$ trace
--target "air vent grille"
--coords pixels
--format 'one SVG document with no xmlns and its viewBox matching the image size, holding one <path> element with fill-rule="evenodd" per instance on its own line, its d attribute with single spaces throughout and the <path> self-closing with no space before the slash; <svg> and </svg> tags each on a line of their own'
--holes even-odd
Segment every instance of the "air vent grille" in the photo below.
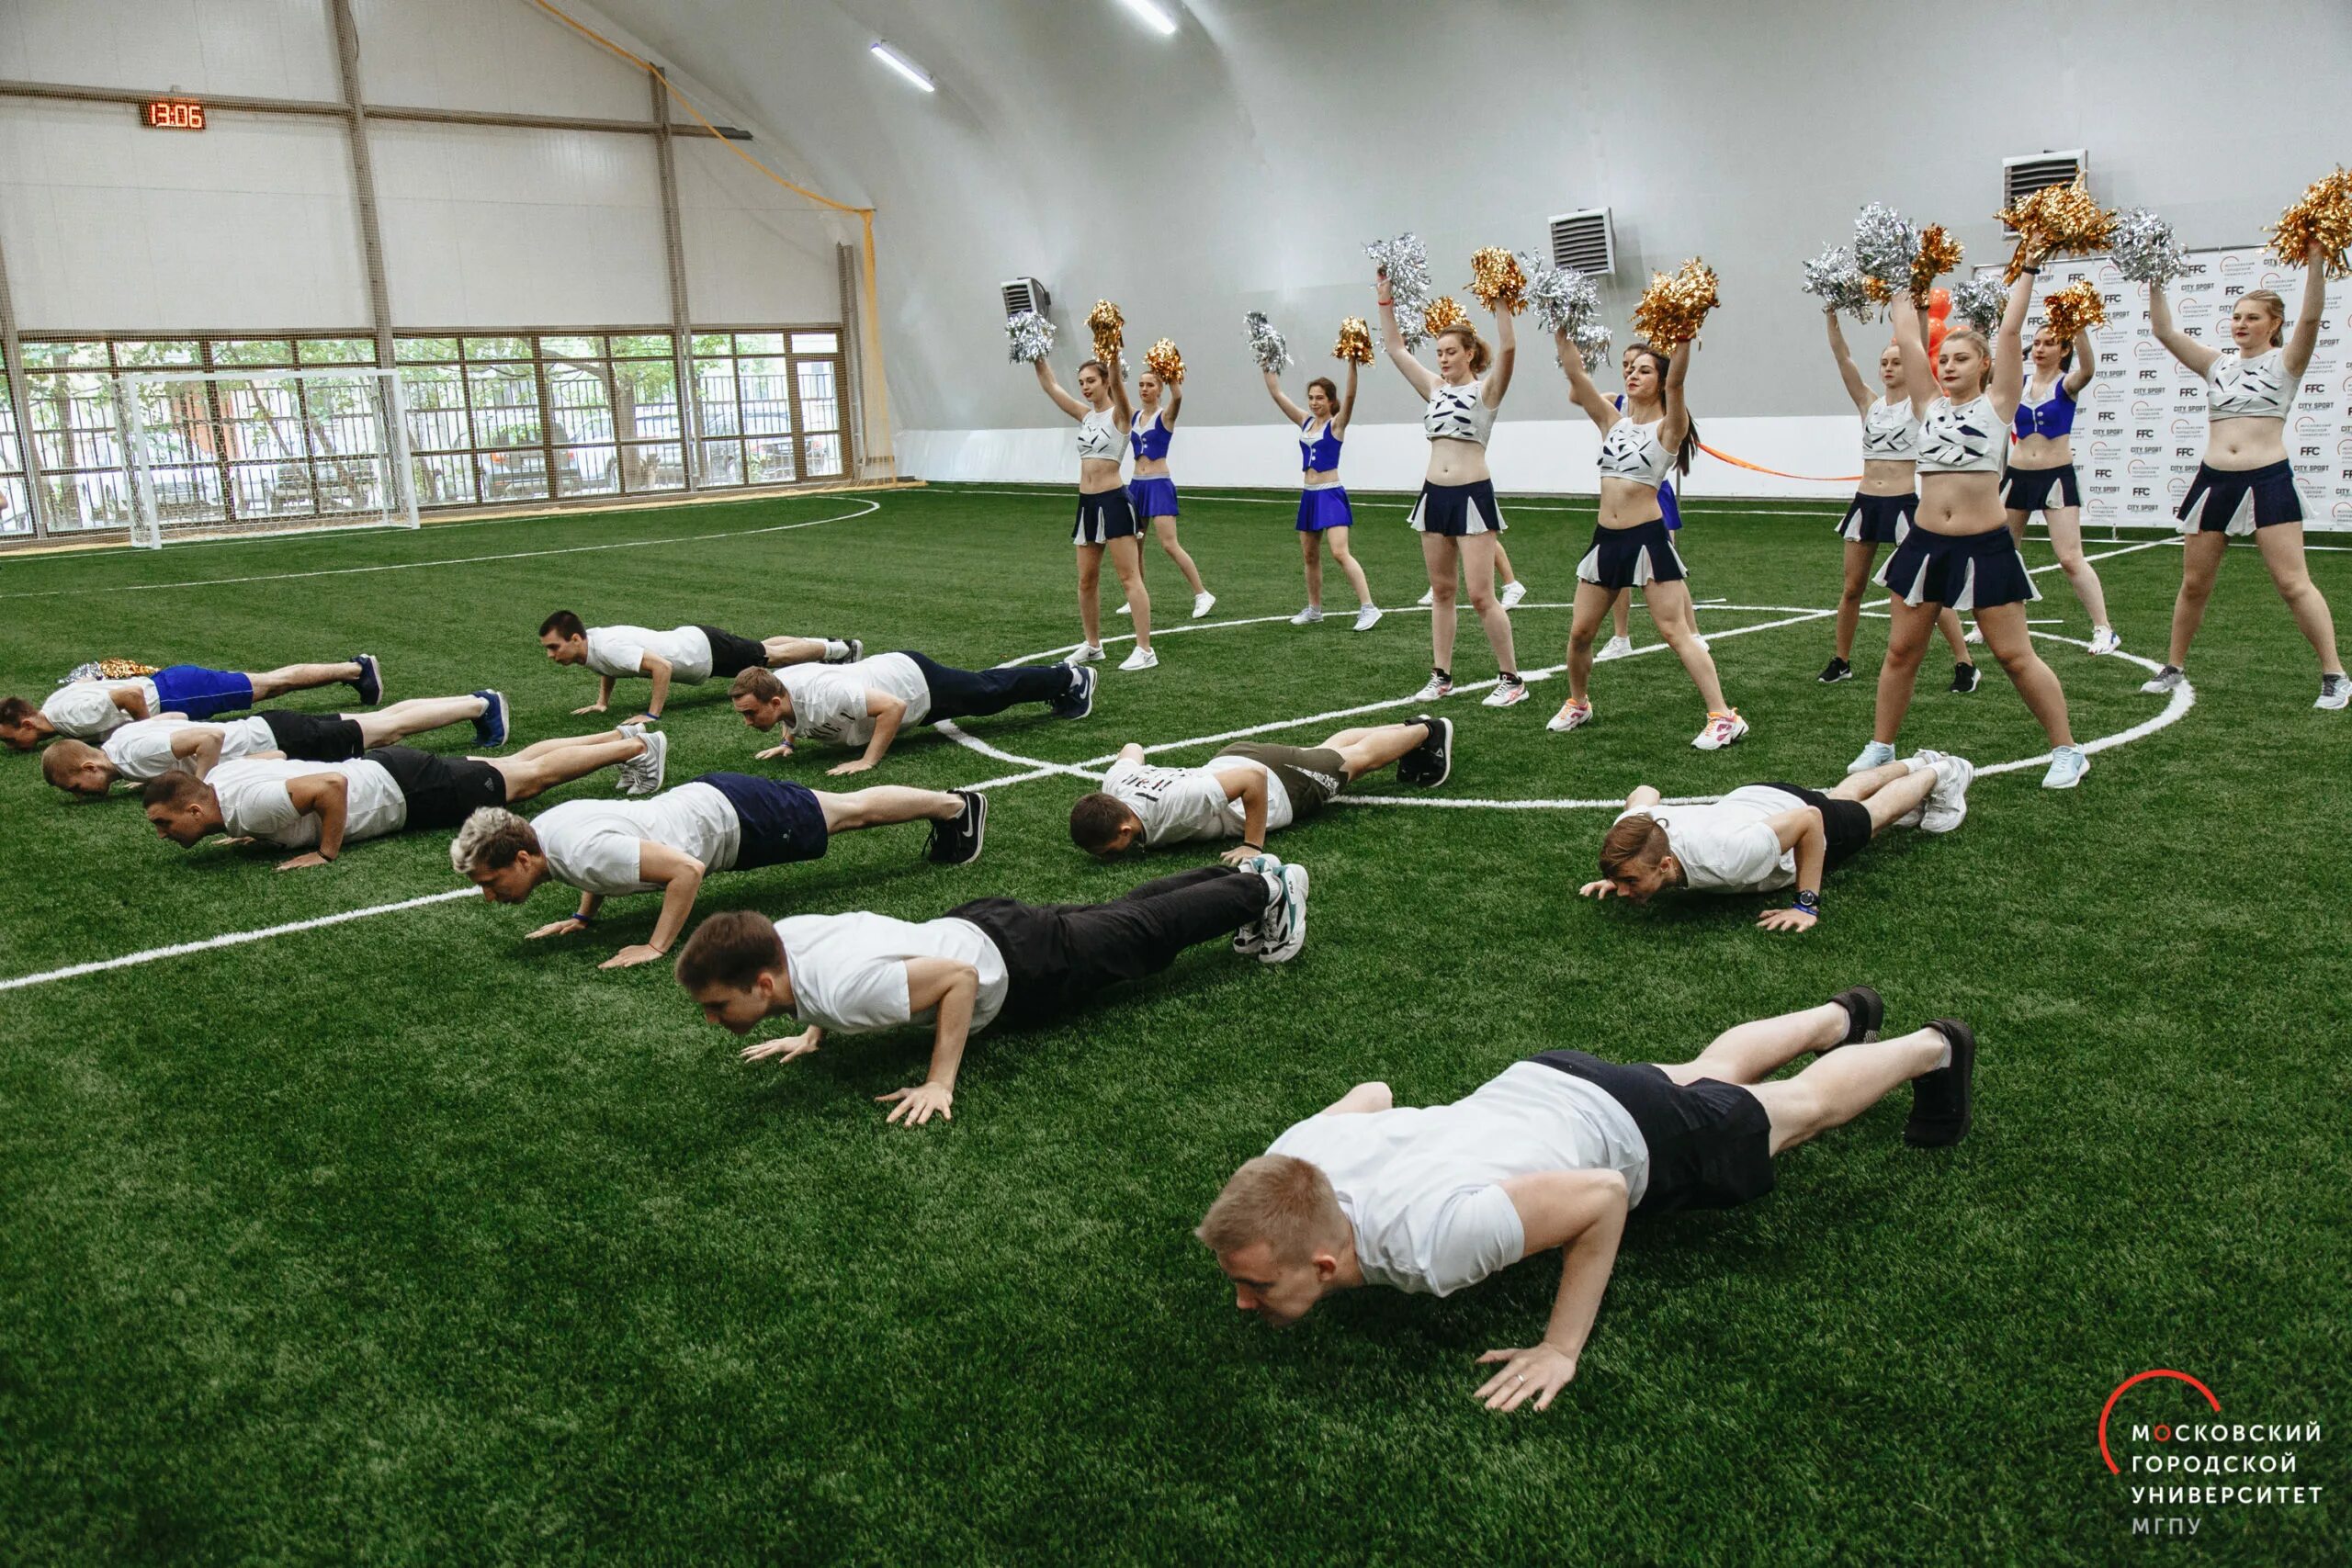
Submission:
<svg viewBox="0 0 2352 1568">
<path fill-rule="evenodd" d="M 1551 255 L 1554 265 L 1594 275 L 1612 274 L 1615 266 L 1613 231 L 1610 209 L 1605 208 L 1557 215 L 1548 220 Z"/>
</svg>

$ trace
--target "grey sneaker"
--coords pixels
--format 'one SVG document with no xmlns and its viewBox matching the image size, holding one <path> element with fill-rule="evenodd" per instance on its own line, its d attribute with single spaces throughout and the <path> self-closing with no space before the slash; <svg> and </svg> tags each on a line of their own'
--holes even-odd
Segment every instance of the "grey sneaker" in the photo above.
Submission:
<svg viewBox="0 0 2352 1568">
<path fill-rule="evenodd" d="M 2178 667 L 2167 664 L 2161 667 L 2156 675 L 2138 688 L 2144 694 L 2169 694 L 2179 689 L 2185 682 L 2185 672 Z"/>
<path fill-rule="evenodd" d="M 1861 773 L 1895 761 L 1895 750 L 1891 743 L 1878 741 L 1874 739 L 1867 744 L 1846 769 L 1849 773 Z"/>
<path fill-rule="evenodd" d="M 2315 709 L 2326 711 L 2341 711 L 2352 704 L 2352 675 L 2340 672 L 2323 675 L 2322 693 L 2313 705 Z"/>
</svg>

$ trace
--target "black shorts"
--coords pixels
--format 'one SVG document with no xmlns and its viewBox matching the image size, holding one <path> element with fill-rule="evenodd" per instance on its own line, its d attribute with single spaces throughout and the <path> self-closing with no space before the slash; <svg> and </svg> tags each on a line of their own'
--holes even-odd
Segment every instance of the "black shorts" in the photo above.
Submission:
<svg viewBox="0 0 2352 1568">
<path fill-rule="evenodd" d="M 341 716 L 266 710 L 257 715 L 268 728 L 276 749 L 293 761 L 339 762 L 359 758 L 367 749 L 360 723 Z"/>
<path fill-rule="evenodd" d="M 711 675 L 713 679 L 729 681 L 743 670 L 767 667 L 764 645 L 760 641 L 741 637 L 716 626 L 696 626 L 708 641 L 712 656 Z"/>
<path fill-rule="evenodd" d="M 1874 496 L 1857 492 L 1836 531 L 1847 541 L 1874 544 L 1899 544 L 1914 524 L 1917 504 L 1917 493 Z"/>
<path fill-rule="evenodd" d="M 821 859 L 829 841 L 821 804 L 813 791 L 797 782 L 721 772 L 700 775 L 691 782 L 710 785 L 725 796 L 739 817 L 739 847 L 732 869 L 748 870 L 773 864 Z"/>
<path fill-rule="evenodd" d="M 1759 781 L 1759 785 L 1785 792 L 1822 812 L 1826 838 L 1825 874 L 1853 857 L 1870 843 L 1872 834 L 1871 815 L 1866 806 L 1855 800 L 1832 797 L 1807 787 L 1779 781 Z"/>
<path fill-rule="evenodd" d="M 1134 536 L 1140 532 L 1126 489 L 1123 488 L 1094 493 L 1080 493 L 1072 537 L 1074 544 L 1084 546 L 1102 546 L 1113 540 Z"/>
<path fill-rule="evenodd" d="M 1490 479 L 1454 486 L 1426 481 L 1408 519 L 1414 531 L 1451 537 L 1506 531 Z"/>
<path fill-rule="evenodd" d="M 2031 513 L 2057 508 L 2079 507 L 2080 498 L 2076 469 L 2071 462 L 2052 468 L 2008 468 L 2001 485 L 2003 505 L 2008 510 Z"/>
<path fill-rule="evenodd" d="M 1938 533 L 1923 527 L 1912 527 L 1881 570 L 1877 581 L 1908 606 L 1934 603 L 1962 612 L 2041 600 L 2014 537 L 2006 525 L 1974 535 L 1956 536 Z"/>
<path fill-rule="evenodd" d="M 406 802 L 406 828 L 412 831 L 458 828 L 477 808 L 503 807 L 509 804 L 504 775 L 491 763 L 466 758 L 449 758 L 395 744 L 365 751 L 363 759 L 379 764 L 391 775 Z"/>
<path fill-rule="evenodd" d="M 1677 581 L 1687 579 L 1687 570 L 1677 551 L 1670 532 L 1662 517 L 1624 528 L 1596 527 L 1587 553 L 1577 565 L 1577 581 L 1614 590 L 1645 585 L 1654 581 Z"/>
<path fill-rule="evenodd" d="M 2245 470 L 2222 470 L 2202 463 L 2177 512 L 2181 533 L 2211 532 L 2246 536 L 2264 526 L 2305 520 L 2301 500 L 2290 462 L 2283 460 L 2262 468 Z"/>
<path fill-rule="evenodd" d="M 1649 1179 L 1638 1211 L 1656 1213 L 1684 1208 L 1727 1208 L 1765 1196 L 1774 1188 L 1769 1118 L 1761 1103 L 1744 1087 L 1705 1078 L 1678 1086 L 1657 1066 L 1614 1064 L 1577 1050 L 1539 1053 L 1532 1060 L 1592 1083 L 1627 1110 L 1648 1147 Z"/>
<path fill-rule="evenodd" d="M 1344 756 L 1332 749 L 1239 742 L 1224 747 L 1216 755 L 1245 758 L 1264 766 L 1282 785 L 1291 804 L 1293 825 L 1307 819 L 1344 791 L 1348 779 Z"/>
</svg>

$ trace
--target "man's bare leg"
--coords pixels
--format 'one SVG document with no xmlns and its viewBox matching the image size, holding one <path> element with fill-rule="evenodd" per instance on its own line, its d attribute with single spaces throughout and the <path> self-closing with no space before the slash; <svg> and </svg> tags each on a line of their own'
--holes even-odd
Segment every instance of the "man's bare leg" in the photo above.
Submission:
<svg viewBox="0 0 2352 1568">
<path fill-rule="evenodd" d="M 1792 1079 L 1751 1085 L 1749 1090 L 1765 1108 L 1770 1125 L 1773 1156 L 1859 1116 L 1896 1087 L 1949 1064 L 1951 1045 L 1940 1031 L 1925 1027 L 1897 1040 L 1846 1045 L 1821 1057 Z"/>
<path fill-rule="evenodd" d="M 1830 1001 L 1802 1011 L 1739 1024 L 1717 1036 L 1695 1059 L 1682 1064 L 1656 1064 L 1674 1083 L 1686 1085 L 1702 1077 L 1747 1086 L 1756 1085 L 1800 1055 L 1840 1044 L 1854 1022 L 1844 1006 Z"/>
<path fill-rule="evenodd" d="M 1321 747 L 1340 752 L 1351 782 L 1392 764 L 1425 742 L 1430 727 L 1420 722 L 1343 729 L 1324 740 Z"/>
<path fill-rule="evenodd" d="M 253 688 L 254 702 L 259 703 L 293 691 L 311 689 L 340 683 L 356 683 L 362 676 L 362 667 L 356 661 L 347 662 L 295 664 L 260 672 L 247 672 L 246 677 Z"/>
<path fill-rule="evenodd" d="M 510 803 L 519 803 L 557 786 L 644 754 L 648 748 L 646 739 L 613 731 L 593 736 L 559 739 L 539 742 L 509 759 L 485 759 L 504 776 Z"/>
<path fill-rule="evenodd" d="M 950 821 L 961 816 L 965 807 L 962 798 L 951 793 L 904 786 L 881 785 L 851 792 L 817 792 L 829 834 L 919 820 Z"/>
<path fill-rule="evenodd" d="M 767 667 L 775 668 L 804 663 L 824 661 L 828 649 L 824 639 L 788 636 L 779 636 L 762 638 Z"/>
<path fill-rule="evenodd" d="M 1911 769 L 1905 761 L 1899 760 L 1848 776 L 1827 793 L 1830 798 L 1853 800 L 1864 804 L 1871 816 L 1873 835 L 1915 809 L 1921 809 L 1939 781 L 1933 768 Z"/>
<path fill-rule="evenodd" d="M 409 699 L 377 710 L 340 715 L 360 726 L 365 746 L 371 749 L 393 743 L 428 730 L 479 718 L 489 706 L 482 697 L 469 695 L 461 697 Z"/>
<path fill-rule="evenodd" d="M 504 761 L 516 763 L 545 759 L 563 750 L 592 742 L 622 741 L 638 744 L 634 738 L 622 735 L 618 728 L 582 736 L 552 738 L 533 743 Z"/>
</svg>

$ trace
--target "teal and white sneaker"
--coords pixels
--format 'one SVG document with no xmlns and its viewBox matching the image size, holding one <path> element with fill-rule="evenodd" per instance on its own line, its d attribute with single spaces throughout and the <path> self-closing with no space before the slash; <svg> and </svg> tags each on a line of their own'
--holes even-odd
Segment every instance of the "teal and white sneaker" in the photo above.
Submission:
<svg viewBox="0 0 2352 1568">
<path fill-rule="evenodd" d="M 1846 769 L 1849 773 L 1859 773 L 1884 765 L 1895 760 L 1895 750 L 1891 743 L 1878 741 L 1874 739 L 1866 745 Z"/>
<path fill-rule="evenodd" d="M 1302 950 L 1306 932 L 1306 909 L 1309 883 L 1308 871 L 1302 865 L 1285 864 L 1281 871 L 1282 896 L 1270 909 L 1265 919 L 1266 945 L 1256 954 L 1261 963 L 1272 964 L 1288 962 Z"/>
<path fill-rule="evenodd" d="M 2045 789 L 2070 789 L 2075 787 L 2088 769 L 2088 758 L 2080 746 L 2065 746 L 2053 749 L 2050 766 L 2041 783 Z"/>
<path fill-rule="evenodd" d="M 1240 863 L 1238 869 L 1258 874 L 1266 879 L 1270 901 L 1280 897 L 1283 863 L 1278 857 L 1261 852 Z M 1250 922 L 1236 931 L 1231 945 L 1236 953 L 1252 956 L 1261 953 L 1267 945 L 1266 921 L 1262 919 Z"/>
<path fill-rule="evenodd" d="M 2321 694 L 2313 705 L 2315 709 L 2325 711 L 2343 711 L 2352 703 L 2352 676 L 2343 672 L 2324 675 Z"/>
</svg>

